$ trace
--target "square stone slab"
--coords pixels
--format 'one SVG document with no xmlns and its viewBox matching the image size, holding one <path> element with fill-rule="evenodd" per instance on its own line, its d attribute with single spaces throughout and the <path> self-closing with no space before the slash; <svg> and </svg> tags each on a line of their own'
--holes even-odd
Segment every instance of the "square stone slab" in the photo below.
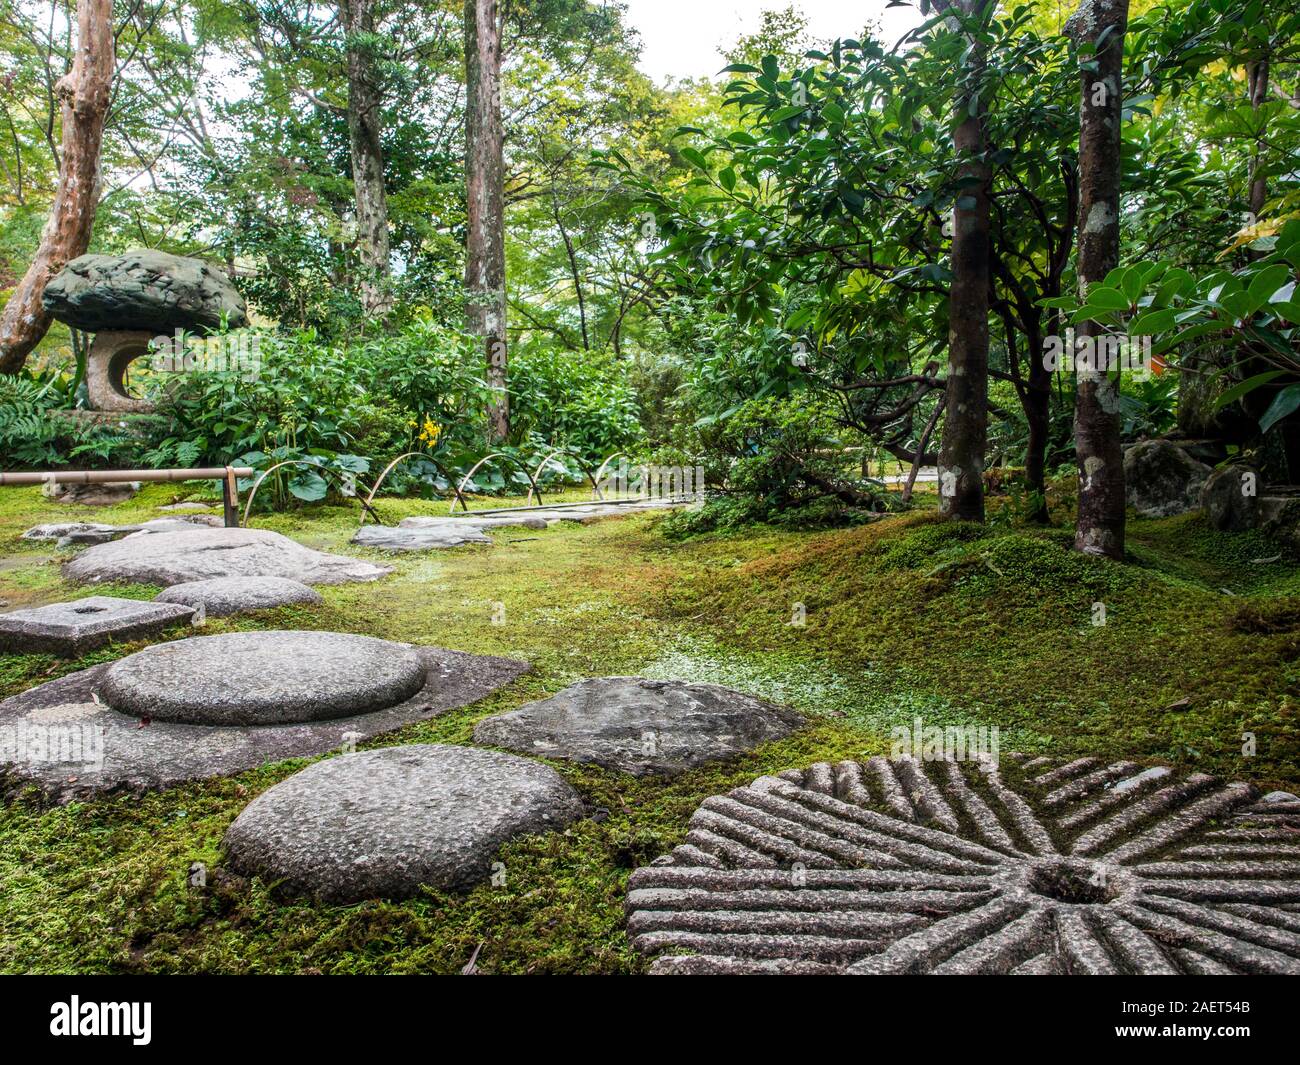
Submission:
<svg viewBox="0 0 1300 1065">
<path fill-rule="evenodd" d="M 51 653 L 73 658 L 116 639 L 133 639 L 157 633 L 168 627 L 190 619 L 195 608 L 182 604 L 142 601 L 104 596 L 92 596 L 78 600 L 0 614 L 0 653 Z"/>
</svg>

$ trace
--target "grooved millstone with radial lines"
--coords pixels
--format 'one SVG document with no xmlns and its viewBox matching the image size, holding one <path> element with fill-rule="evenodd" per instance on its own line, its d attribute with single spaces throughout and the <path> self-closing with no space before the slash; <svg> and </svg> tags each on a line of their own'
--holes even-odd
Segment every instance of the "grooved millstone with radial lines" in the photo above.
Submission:
<svg viewBox="0 0 1300 1065">
<path fill-rule="evenodd" d="M 705 801 L 692 817 L 685 843 L 630 877 L 628 932 L 639 951 L 656 956 L 655 973 L 1187 973 L 1300 973 L 1300 798 L 1280 791 L 1264 797 L 1250 784 L 1090 758 L 1061 764 L 1011 755 L 996 769 L 986 763 L 876 758 L 781 773 Z"/>
</svg>

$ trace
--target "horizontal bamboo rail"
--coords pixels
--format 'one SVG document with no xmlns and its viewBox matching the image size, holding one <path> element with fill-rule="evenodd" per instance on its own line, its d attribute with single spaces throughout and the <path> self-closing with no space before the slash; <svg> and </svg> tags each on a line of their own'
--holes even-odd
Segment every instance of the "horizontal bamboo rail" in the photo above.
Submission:
<svg viewBox="0 0 1300 1065">
<path fill-rule="evenodd" d="M 136 481 L 147 482 L 168 482 L 215 479 L 222 483 L 224 522 L 227 527 L 239 527 L 237 478 L 253 476 L 256 472 L 252 467 L 220 467 L 129 470 L 0 472 L 0 486 L 63 484 L 88 484 Z"/>
</svg>

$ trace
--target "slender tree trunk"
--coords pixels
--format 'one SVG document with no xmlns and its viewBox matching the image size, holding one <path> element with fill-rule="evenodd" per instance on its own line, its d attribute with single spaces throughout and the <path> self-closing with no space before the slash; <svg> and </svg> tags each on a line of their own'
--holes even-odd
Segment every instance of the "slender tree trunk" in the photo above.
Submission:
<svg viewBox="0 0 1300 1065">
<path fill-rule="evenodd" d="M 1066 25 L 1076 42 L 1095 46 L 1095 69 L 1082 71 L 1081 86 L 1079 167 L 1080 195 L 1077 273 L 1080 296 L 1085 297 L 1090 286 L 1102 280 L 1119 262 L 1120 156 L 1122 112 L 1123 51 L 1129 0 L 1084 0 Z M 1080 485 L 1075 545 L 1082 552 L 1119 559 L 1123 557 L 1125 533 L 1125 493 L 1118 380 L 1103 365 L 1078 367 L 1076 356 L 1075 442 Z M 1105 332 L 1095 322 L 1078 325 L 1075 338 L 1084 342 Z"/>
<path fill-rule="evenodd" d="M 51 320 L 41 303 L 48 282 L 71 260 L 85 253 L 90 243 L 100 189 L 100 153 L 114 70 L 114 43 L 111 0 L 77 0 L 78 46 L 71 70 L 55 86 L 61 109 L 62 141 L 58 188 L 37 251 L 24 277 L 14 291 L 0 320 L 0 373 L 19 373 L 28 355 L 48 331 Z"/>
<path fill-rule="evenodd" d="M 954 209 L 951 257 L 953 278 L 949 293 L 949 336 L 946 407 L 939 459 L 940 514 L 954 520 L 984 521 L 983 469 L 987 437 L 987 382 L 989 338 L 990 240 L 989 168 L 985 160 L 984 107 L 979 101 L 979 88 L 985 60 L 983 49 L 972 38 L 963 87 L 956 99 L 957 126 L 953 133 L 954 148 L 961 159 L 962 186 Z M 969 17 L 983 14 L 993 0 L 946 0 L 945 9 Z"/>
<path fill-rule="evenodd" d="M 1248 197 L 1248 204 L 1251 215 L 1251 223 L 1257 222 L 1262 214 L 1267 197 L 1267 179 L 1259 173 L 1261 162 L 1262 144 L 1257 142 L 1250 163 L 1250 177 Z M 1257 112 L 1266 100 L 1269 92 L 1269 60 L 1262 59 L 1249 66 L 1249 82 L 1250 102 L 1253 110 Z"/>
<path fill-rule="evenodd" d="M 489 407 L 489 438 L 494 442 L 506 439 L 509 433 L 506 324 L 503 179 L 504 173 L 500 86 L 501 54 L 498 0 L 465 0 L 465 20 L 467 101 L 466 123 L 467 133 L 466 172 L 468 223 L 466 275 L 468 328 L 483 338 L 488 382 L 494 394 Z"/>
<path fill-rule="evenodd" d="M 375 67 L 375 0 L 342 0 L 339 10 L 345 27 L 348 82 L 347 118 L 354 189 L 358 244 L 364 276 L 361 285 L 362 302 L 367 313 L 383 315 L 392 307 L 387 283 L 391 275 L 388 212 L 384 179 L 384 161 L 381 143 L 382 123 L 381 94 Z"/>
</svg>

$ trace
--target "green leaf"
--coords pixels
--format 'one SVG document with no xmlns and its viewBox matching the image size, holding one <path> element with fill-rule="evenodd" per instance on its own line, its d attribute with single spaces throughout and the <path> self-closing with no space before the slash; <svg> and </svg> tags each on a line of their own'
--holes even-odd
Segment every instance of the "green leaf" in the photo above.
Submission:
<svg viewBox="0 0 1300 1065">
<path fill-rule="evenodd" d="M 1212 409 L 1217 412 L 1257 388 L 1281 376 L 1285 372 L 1280 370 L 1272 370 L 1253 376 L 1233 386 L 1222 393 L 1215 401 Z"/>
<path fill-rule="evenodd" d="M 1259 422 L 1261 432 L 1266 433 L 1278 422 L 1300 408 L 1300 384 L 1293 384 L 1283 389 L 1274 399 L 1272 403 Z"/>
<path fill-rule="evenodd" d="M 1086 296 L 1086 303 L 1091 306 L 1113 311 L 1127 311 L 1131 305 L 1132 301 L 1126 297 L 1124 293 L 1117 289 L 1098 284 L 1089 289 Z"/>
</svg>

